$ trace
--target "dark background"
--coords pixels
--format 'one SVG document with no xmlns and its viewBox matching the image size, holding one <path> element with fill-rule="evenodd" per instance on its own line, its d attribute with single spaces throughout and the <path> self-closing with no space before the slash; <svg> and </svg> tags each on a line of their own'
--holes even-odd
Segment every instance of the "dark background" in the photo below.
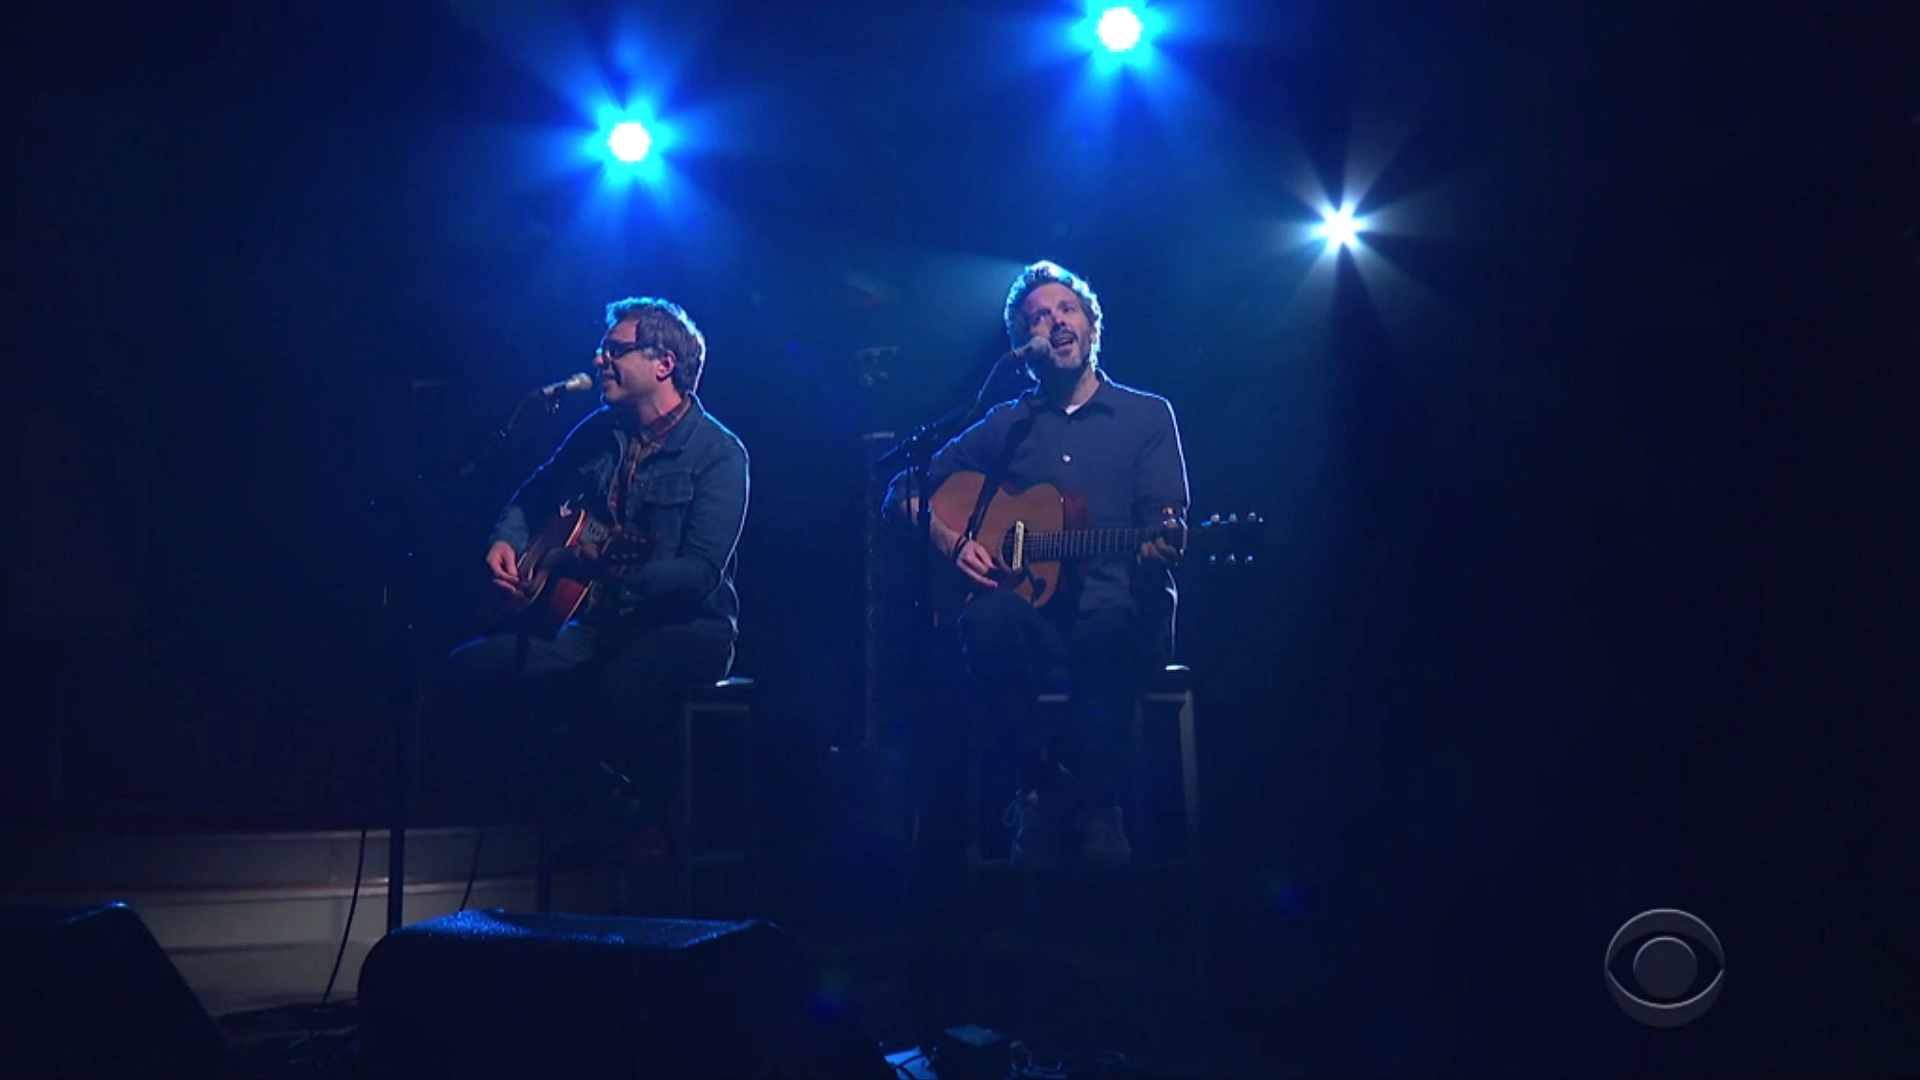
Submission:
<svg viewBox="0 0 1920 1080">
<path fill-rule="evenodd" d="M 583 367 L 607 300 L 638 292 L 685 303 L 711 344 L 704 400 L 754 452 L 754 502 L 741 548 L 742 670 L 762 681 L 795 862 L 855 826 L 825 793 L 862 733 L 862 432 L 909 426 L 969 394 L 1001 340 L 998 303 L 1021 262 L 1052 257 L 1091 277 L 1108 311 L 1105 359 L 1114 376 L 1176 402 L 1198 511 L 1256 509 L 1271 519 L 1271 552 L 1256 567 L 1183 573 L 1182 658 L 1197 670 L 1227 1018 L 1294 1057 L 1390 1071 L 1487 1071 L 1545 1057 L 1575 1071 L 1900 1071 L 1912 983 L 1893 913 L 1911 908 L 1910 841 L 1894 805 L 1915 698 L 1912 597 L 1917 58 L 1910 8 L 1622 4 L 1254 3 L 1168 6 L 1211 36 L 1165 43 L 1158 72 L 1090 97 L 1081 59 L 1032 60 L 1078 10 L 1045 3 L 522 7 L 456 4 L 32 5 L 9 15 L 14 277 L 8 794 L 21 815 L 80 822 L 324 828 L 380 820 L 400 639 L 383 596 L 398 552 L 412 550 L 422 649 L 442 649 L 475 586 L 483 532 L 502 498 L 590 403 L 527 422 L 501 461 L 463 485 L 444 476 L 525 390 Z M 1730 989 L 1708 1019 L 1675 1033 L 1638 1030 L 1607 1002 L 1592 963 L 1627 916 L 1658 905 L 1701 914 L 1728 944 Z M 592 77 L 672 87 L 661 107 L 724 144 L 670 159 L 693 197 L 616 209 L 568 148 L 592 127 L 562 83 Z M 1350 152 L 1379 173 L 1365 208 L 1399 202 L 1397 224 L 1328 279 L 1282 241 L 1314 216 L 1288 189 L 1302 175 L 1338 192 Z M 863 386 L 855 349 L 899 346 L 878 387 Z"/>
</svg>

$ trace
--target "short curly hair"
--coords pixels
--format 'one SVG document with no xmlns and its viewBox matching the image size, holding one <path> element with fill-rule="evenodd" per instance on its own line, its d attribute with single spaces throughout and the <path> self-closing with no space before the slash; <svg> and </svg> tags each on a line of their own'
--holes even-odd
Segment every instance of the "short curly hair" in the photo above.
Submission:
<svg viewBox="0 0 1920 1080">
<path fill-rule="evenodd" d="M 696 390 L 704 369 L 706 347 L 704 336 L 684 309 L 671 301 L 649 297 L 630 297 L 607 304 L 606 323 L 609 330 L 622 321 L 633 320 L 636 324 L 636 342 L 643 346 L 672 352 L 676 360 L 670 379 L 681 393 L 691 393 Z"/>
<path fill-rule="evenodd" d="M 1010 288 L 1004 308 L 1003 317 L 1011 346 L 1017 348 L 1025 344 L 1030 336 L 1021 314 L 1021 306 L 1030 293 L 1045 284 L 1054 283 L 1064 285 L 1077 295 L 1084 306 L 1093 329 L 1089 357 L 1096 363 L 1101 341 L 1102 311 L 1097 295 L 1084 279 L 1054 262 L 1042 259 L 1025 267 Z"/>
</svg>

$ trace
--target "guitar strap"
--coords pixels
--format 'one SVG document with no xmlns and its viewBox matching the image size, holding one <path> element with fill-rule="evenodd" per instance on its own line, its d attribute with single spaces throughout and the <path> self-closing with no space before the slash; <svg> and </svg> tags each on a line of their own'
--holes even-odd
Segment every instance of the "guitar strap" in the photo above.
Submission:
<svg viewBox="0 0 1920 1080">
<path fill-rule="evenodd" d="M 974 509 L 963 535 L 966 540 L 976 539 L 986 511 L 1011 464 L 1013 456 L 1018 446 L 1033 426 L 1035 415 L 1030 406 L 1024 416 L 1013 425 L 1009 432 L 997 465 L 987 476 L 983 484 Z"/>
</svg>

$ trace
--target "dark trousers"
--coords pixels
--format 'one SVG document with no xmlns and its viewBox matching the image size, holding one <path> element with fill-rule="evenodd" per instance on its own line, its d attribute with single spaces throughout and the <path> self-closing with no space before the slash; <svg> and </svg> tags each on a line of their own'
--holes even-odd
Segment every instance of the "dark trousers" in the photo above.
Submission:
<svg viewBox="0 0 1920 1080">
<path fill-rule="evenodd" d="M 443 805 L 458 818 L 497 820 L 509 815 L 511 778 L 534 783 L 534 798 L 546 803 L 545 787 L 570 775 L 582 776 L 618 751 L 624 751 L 629 775 L 643 792 L 665 791 L 672 775 L 672 723 L 688 689 L 727 677 L 734 649 L 724 637 L 680 626 L 632 633 L 618 627 L 568 623 L 551 639 L 507 633 L 473 640 L 455 649 L 446 661 L 438 719 L 429 741 L 435 746 Z"/>
<path fill-rule="evenodd" d="M 1127 754 L 1134 708 L 1153 670 L 1166 662 L 1168 651 L 1159 621 L 1144 619 L 1134 605 L 1114 605 L 1076 613 L 1064 619 L 1033 607 L 1012 593 L 989 592 L 974 597 L 957 624 L 966 668 L 975 689 L 974 713 L 967 722 L 991 725 L 1013 723 L 1012 741 L 1018 756 L 1018 785 L 1021 789 L 1060 786 L 1077 805 L 1116 803 L 1126 782 Z M 1052 676 L 1063 669 L 1067 675 L 1070 706 L 1063 712 L 1049 709 L 1046 715 L 1059 717 L 1043 723 L 1034 703 Z M 1062 767 L 1072 775 L 1070 780 L 1060 778 Z"/>
</svg>

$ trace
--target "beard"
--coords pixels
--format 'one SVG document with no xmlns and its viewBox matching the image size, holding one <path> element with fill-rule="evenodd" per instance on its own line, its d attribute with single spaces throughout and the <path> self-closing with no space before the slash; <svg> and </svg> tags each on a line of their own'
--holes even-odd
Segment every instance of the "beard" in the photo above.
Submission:
<svg viewBox="0 0 1920 1080">
<path fill-rule="evenodd" d="M 1091 363 L 1094 350 L 1088 335 L 1064 328 L 1055 330 L 1070 335 L 1070 340 L 1063 350 L 1054 348 L 1050 342 L 1047 351 L 1036 356 L 1030 356 L 1029 362 L 1037 377 L 1053 378 L 1076 377 L 1085 372 Z"/>
<path fill-rule="evenodd" d="M 1050 356 L 1040 363 L 1030 365 L 1030 372 L 1036 380 L 1042 383 L 1063 384 L 1076 380 L 1084 374 L 1092 364 L 1090 351 L 1082 351 L 1076 362 L 1064 364 Z"/>
</svg>

